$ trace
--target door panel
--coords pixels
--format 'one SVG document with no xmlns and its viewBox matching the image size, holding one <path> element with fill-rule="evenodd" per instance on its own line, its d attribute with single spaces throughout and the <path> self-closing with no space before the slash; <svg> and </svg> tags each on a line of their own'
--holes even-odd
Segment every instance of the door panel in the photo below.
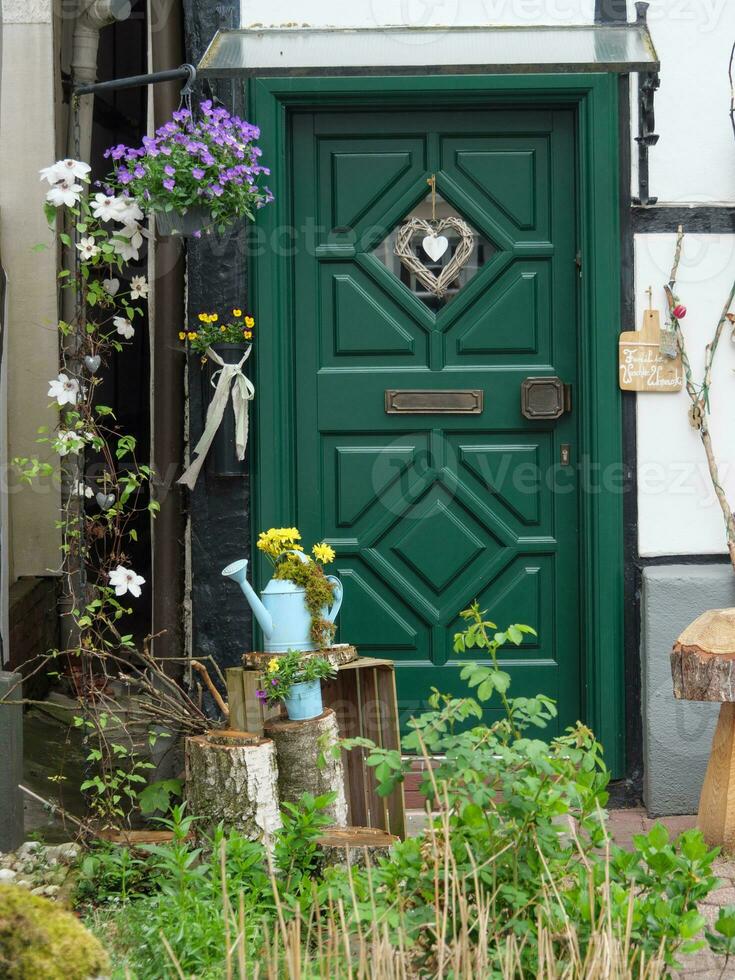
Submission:
<svg viewBox="0 0 735 980">
<path fill-rule="evenodd" d="M 421 709 L 431 686 L 461 694 L 452 640 L 461 623 L 457 613 L 477 597 L 498 625 L 525 621 L 539 631 L 503 658 L 513 676 L 513 693 L 545 693 L 560 701 L 560 728 L 577 720 L 580 702 L 578 592 L 578 507 L 577 466 L 559 467 L 561 444 L 568 444 L 575 464 L 579 422 L 573 412 L 552 423 L 527 420 L 520 412 L 520 383 L 530 375 L 556 375 L 574 386 L 577 374 L 575 119 L 572 111 L 511 111 L 341 112 L 299 113 L 292 116 L 292 191 L 295 225 L 301 237 L 294 261 L 295 434 L 297 515 L 282 515 L 285 523 L 297 521 L 307 540 L 326 537 L 337 551 L 336 568 L 346 587 L 338 638 L 357 644 L 362 653 L 395 658 L 400 702 L 405 714 Z M 454 283 L 450 299 L 433 307 L 380 258 L 390 252 L 381 246 L 414 207 L 426 207 L 427 178 L 434 173 L 443 208 L 465 220 L 485 246 L 471 278 Z M 481 389 L 485 397 L 481 415 L 388 415 L 385 390 L 390 389 Z"/>
</svg>

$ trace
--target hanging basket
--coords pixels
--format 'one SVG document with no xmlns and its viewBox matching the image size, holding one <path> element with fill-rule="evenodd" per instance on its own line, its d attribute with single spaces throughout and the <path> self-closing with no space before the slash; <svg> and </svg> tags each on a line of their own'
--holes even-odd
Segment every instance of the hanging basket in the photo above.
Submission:
<svg viewBox="0 0 735 980">
<path fill-rule="evenodd" d="M 247 471 L 246 460 L 237 460 L 235 425 L 234 416 L 228 405 L 212 442 L 206 461 L 207 472 L 217 477 L 241 476 Z M 248 345 L 232 344 L 214 344 L 213 349 L 226 364 L 236 364 L 240 361 Z M 204 391 L 212 393 L 211 385 L 212 377 L 219 368 L 210 358 L 204 367 Z M 207 404 L 202 406 L 206 415 Z"/>
<path fill-rule="evenodd" d="M 212 214 L 207 207 L 202 205 L 190 207 L 186 212 L 170 211 L 155 211 L 156 226 L 160 236 L 170 236 L 177 235 L 183 237 L 191 237 L 197 232 L 206 232 L 213 224 Z"/>
</svg>

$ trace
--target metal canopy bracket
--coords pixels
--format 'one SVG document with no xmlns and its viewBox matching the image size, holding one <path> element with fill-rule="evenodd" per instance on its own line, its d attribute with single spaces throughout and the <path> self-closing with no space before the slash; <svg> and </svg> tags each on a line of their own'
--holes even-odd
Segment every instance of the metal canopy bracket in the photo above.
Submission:
<svg viewBox="0 0 735 980">
<path fill-rule="evenodd" d="M 177 68 L 151 73 L 115 79 L 90 84 L 86 84 L 74 87 L 72 94 L 76 97 L 108 91 L 140 87 L 183 79 L 185 83 L 182 90 L 182 94 L 190 94 L 197 75 L 197 70 L 192 64 L 184 64 Z"/>
</svg>

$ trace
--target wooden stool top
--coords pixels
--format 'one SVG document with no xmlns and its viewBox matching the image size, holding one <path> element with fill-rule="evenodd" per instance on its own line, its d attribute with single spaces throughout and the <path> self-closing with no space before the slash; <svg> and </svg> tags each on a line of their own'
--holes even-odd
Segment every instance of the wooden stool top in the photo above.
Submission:
<svg viewBox="0 0 735 980">
<path fill-rule="evenodd" d="M 329 660 L 333 667 L 337 668 L 358 659 L 358 653 L 356 648 L 349 644 L 340 644 L 315 651 L 304 652 L 304 657 L 312 657 L 321 656 Z M 244 652 L 242 659 L 244 667 L 264 670 L 270 660 L 284 656 L 286 654 L 258 651 Z"/>
<path fill-rule="evenodd" d="M 675 698 L 696 701 L 735 702 L 735 608 L 706 611 L 684 630 L 675 642 L 671 655 L 671 666 Z"/>
</svg>

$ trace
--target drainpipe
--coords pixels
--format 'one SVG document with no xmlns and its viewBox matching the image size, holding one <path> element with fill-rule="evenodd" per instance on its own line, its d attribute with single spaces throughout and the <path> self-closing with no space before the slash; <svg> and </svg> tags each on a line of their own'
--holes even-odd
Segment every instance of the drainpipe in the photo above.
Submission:
<svg viewBox="0 0 735 980">
<path fill-rule="evenodd" d="M 72 85 L 91 84 L 97 80 L 97 62 L 100 30 L 116 22 L 125 20 L 131 15 L 131 0 L 79 0 L 79 8 L 74 28 L 71 64 Z M 94 94 L 79 97 L 79 160 L 88 161 L 91 153 L 92 123 Z M 68 146 L 68 155 L 74 157 L 76 152 L 74 126 L 74 115 L 71 111 L 69 121 Z"/>
<path fill-rule="evenodd" d="M 154 297 L 151 342 L 151 459 L 156 474 L 155 495 L 161 508 L 152 524 L 152 645 L 154 654 L 163 661 L 168 674 L 180 678 L 185 670 L 181 658 L 186 655 L 184 622 L 186 618 L 184 573 L 186 526 L 182 488 L 174 482 L 182 470 L 184 445 L 184 357 L 173 340 L 185 319 L 185 255 L 181 239 L 174 236 L 156 240 L 154 256 Z M 184 59 L 183 9 L 181 3 L 168 0 L 149 0 L 150 71 L 162 71 L 179 66 Z M 154 85 L 152 94 L 153 124 L 157 127 L 164 123 L 179 106 L 181 81 Z"/>
<path fill-rule="evenodd" d="M 79 0 L 73 35 L 71 65 L 72 87 L 97 80 L 97 64 L 100 30 L 116 22 L 127 19 L 131 12 L 131 0 Z M 66 557 L 60 608 L 60 625 L 62 637 L 62 649 L 72 649 L 78 646 L 78 632 L 73 623 L 71 612 L 82 594 L 82 570 L 77 556 L 71 553 Z M 67 140 L 67 156 L 88 162 L 91 154 L 94 94 L 79 98 L 78 123 L 76 127 L 73 105 L 70 106 Z M 74 491 L 85 470 L 82 453 L 73 458 L 71 453 L 61 461 L 61 509 L 72 518 L 79 514 L 79 496 Z M 67 366 L 73 375 L 79 376 L 81 372 L 77 339 L 73 334 L 61 340 Z M 75 314 L 73 290 L 62 290 L 62 319 L 71 323 Z M 64 259 L 66 268 L 73 268 L 75 251 L 73 245 L 65 249 Z"/>
</svg>

